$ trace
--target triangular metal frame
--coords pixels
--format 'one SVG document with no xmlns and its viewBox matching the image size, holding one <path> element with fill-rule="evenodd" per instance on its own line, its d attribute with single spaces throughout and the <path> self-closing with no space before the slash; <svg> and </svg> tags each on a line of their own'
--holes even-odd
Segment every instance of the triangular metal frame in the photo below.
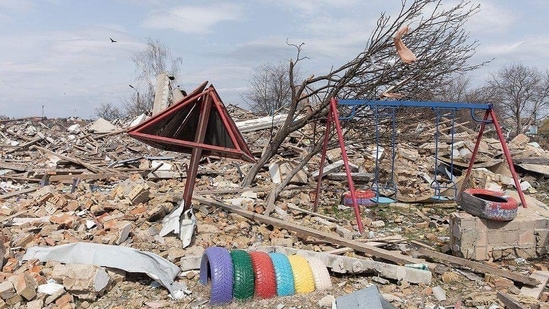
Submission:
<svg viewBox="0 0 549 309">
<path fill-rule="evenodd" d="M 241 134 L 225 108 L 215 88 L 211 85 L 205 90 L 206 81 L 189 95 L 153 117 L 129 130 L 129 135 L 154 147 L 175 152 L 192 153 L 193 149 L 198 148 L 202 149 L 204 156 L 211 155 L 239 159 L 250 162 L 256 162 Z M 205 129 L 205 137 L 201 140 L 196 139 L 201 116 L 206 116 Z"/>
<path fill-rule="evenodd" d="M 237 127 L 229 115 L 213 85 L 205 89 L 206 81 L 190 94 L 167 109 L 128 131 L 129 135 L 154 147 L 167 150 L 191 154 L 184 191 L 184 210 L 190 209 L 191 205 L 192 194 L 198 170 L 199 163 L 201 156 L 214 155 L 238 159 L 250 162 L 256 162 Z"/>
</svg>

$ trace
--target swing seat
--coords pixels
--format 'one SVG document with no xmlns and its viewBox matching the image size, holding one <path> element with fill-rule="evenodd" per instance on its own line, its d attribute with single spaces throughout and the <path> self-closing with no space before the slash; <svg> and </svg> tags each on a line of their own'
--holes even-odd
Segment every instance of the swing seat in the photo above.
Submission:
<svg viewBox="0 0 549 309">
<path fill-rule="evenodd" d="M 431 200 L 442 201 L 446 201 L 451 200 L 451 199 L 445 196 L 435 195 L 430 197 Z"/>
<path fill-rule="evenodd" d="M 475 188 L 465 189 L 461 195 L 460 204 L 461 208 L 470 214 L 482 218 L 497 221 L 511 221 L 516 217 L 518 209 L 518 204 L 516 200 L 511 197 L 504 194 L 503 192 L 476 188 Z"/>
<path fill-rule="evenodd" d="M 395 203 L 395 200 L 392 199 L 387 197 L 380 196 L 378 197 L 374 197 L 370 199 L 373 202 L 379 204 L 386 204 Z"/>
<path fill-rule="evenodd" d="M 374 197 L 375 197 L 376 193 L 371 190 L 355 190 L 355 195 L 357 202 L 358 205 L 363 206 L 370 207 L 368 206 L 373 206 L 376 204 L 370 199 Z M 353 202 L 350 191 L 348 191 L 343 194 L 343 204 L 347 206 L 352 206 Z"/>
</svg>

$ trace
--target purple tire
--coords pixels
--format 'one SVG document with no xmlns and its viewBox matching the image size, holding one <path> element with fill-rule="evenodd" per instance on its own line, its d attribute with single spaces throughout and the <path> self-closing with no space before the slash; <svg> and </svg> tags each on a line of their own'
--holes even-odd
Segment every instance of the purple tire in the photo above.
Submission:
<svg viewBox="0 0 549 309">
<path fill-rule="evenodd" d="M 220 247 L 211 247 L 206 249 L 201 259 L 200 274 L 200 278 L 199 282 L 204 285 L 208 284 L 208 279 L 211 279 L 211 290 L 210 303 L 213 305 L 219 305 L 229 303 L 232 301 L 233 285 L 233 269 L 232 260 L 229 252 L 227 249 Z"/>
</svg>

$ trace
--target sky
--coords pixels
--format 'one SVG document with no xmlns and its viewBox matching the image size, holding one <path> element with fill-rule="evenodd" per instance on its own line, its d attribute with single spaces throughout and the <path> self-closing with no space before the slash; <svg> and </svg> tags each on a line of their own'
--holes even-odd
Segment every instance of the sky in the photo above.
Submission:
<svg viewBox="0 0 549 309">
<path fill-rule="evenodd" d="M 287 42 L 298 45 L 303 42 L 302 55 L 308 57 L 302 63 L 301 73 L 323 75 L 332 67 L 338 67 L 351 60 L 363 50 L 381 12 L 396 16 L 402 0 L 250 0 L 214 1 L 174 0 L 0 0 L 0 115 L 16 118 L 44 115 L 49 118 L 78 116 L 87 119 L 96 118 L 95 110 L 102 104 L 111 104 L 119 107 L 133 95 L 142 85 L 136 83 L 136 67 L 132 59 L 139 51 L 144 50 L 149 39 L 159 41 L 171 51 L 172 56 L 182 58 L 181 71 L 176 83 L 189 92 L 205 81 L 209 81 L 218 91 L 225 105 L 232 104 L 246 107 L 242 98 L 248 90 L 254 69 L 267 63 L 276 64 L 296 57 L 295 48 L 288 46 Z M 484 80 L 506 65 L 518 63 L 544 70 L 549 67 L 549 36 L 548 32 L 549 0 L 472 0 L 481 5 L 481 10 L 467 22 L 466 27 L 471 39 L 479 42 L 475 56 L 470 60 L 474 63 L 494 59 L 490 65 L 468 75 L 474 83 L 482 84 Z M 447 0 L 444 4 L 455 4 L 457 0 Z"/>
</svg>

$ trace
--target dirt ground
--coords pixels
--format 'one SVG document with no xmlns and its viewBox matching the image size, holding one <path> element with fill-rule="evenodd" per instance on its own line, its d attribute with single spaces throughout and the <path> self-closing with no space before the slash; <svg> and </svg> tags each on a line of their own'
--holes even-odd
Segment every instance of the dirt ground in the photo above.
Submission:
<svg viewBox="0 0 549 309">
<path fill-rule="evenodd" d="M 368 274 L 340 275 L 331 273 L 333 287 L 329 290 L 284 297 L 277 297 L 265 300 L 255 299 L 245 302 L 234 301 L 223 307 L 228 308 L 331 308 L 330 304 L 332 299 L 375 285 L 386 299 L 397 308 L 505 308 L 496 296 L 498 292 L 505 292 L 524 305 L 545 302 L 549 293 L 546 289 L 539 301 L 519 296 L 521 286 L 503 278 L 494 278 L 489 275 L 477 273 L 451 265 L 437 264 L 436 268 L 432 269 L 433 278 L 431 286 L 389 280 Z M 412 253 L 415 246 L 409 242 L 415 240 L 439 249 L 449 242 L 448 215 L 458 209 L 455 203 L 443 204 L 426 204 L 392 207 L 385 205 L 376 205 L 365 210 L 365 216 L 373 220 L 382 220 L 387 224 L 381 229 L 371 231 L 377 237 L 383 237 L 400 234 L 406 241 L 392 246 L 404 246 Z M 167 290 L 154 284 L 151 279 L 143 275 L 129 275 L 126 280 L 115 285 L 109 292 L 93 303 L 84 302 L 79 303 L 79 307 L 86 308 L 209 308 L 210 287 L 198 283 L 198 271 L 182 273 L 181 281 L 187 284 L 191 294 L 182 300 L 172 300 L 169 296 Z M 549 262 L 544 257 L 536 260 L 513 259 L 492 263 L 504 269 L 525 274 L 533 270 L 549 270 Z M 322 207 L 319 212 L 327 215 L 345 219 L 352 217 L 352 210 L 339 210 L 335 207 Z M 549 182 L 542 179 L 537 188 L 536 198 L 548 203 Z M 434 287 L 439 287 L 446 292 L 446 300 L 438 301 L 433 294 Z M 308 243 L 304 241 L 300 245 L 304 248 L 323 247 L 315 242 Z M 432 224 L 424 225 L 420 213 L 433 219 Z M 213 219 L 222 211 L 217 209 L 211 209 Z M 349 256 L 361 256 L 355 253 L 345 253 Z"/>
</svg>

